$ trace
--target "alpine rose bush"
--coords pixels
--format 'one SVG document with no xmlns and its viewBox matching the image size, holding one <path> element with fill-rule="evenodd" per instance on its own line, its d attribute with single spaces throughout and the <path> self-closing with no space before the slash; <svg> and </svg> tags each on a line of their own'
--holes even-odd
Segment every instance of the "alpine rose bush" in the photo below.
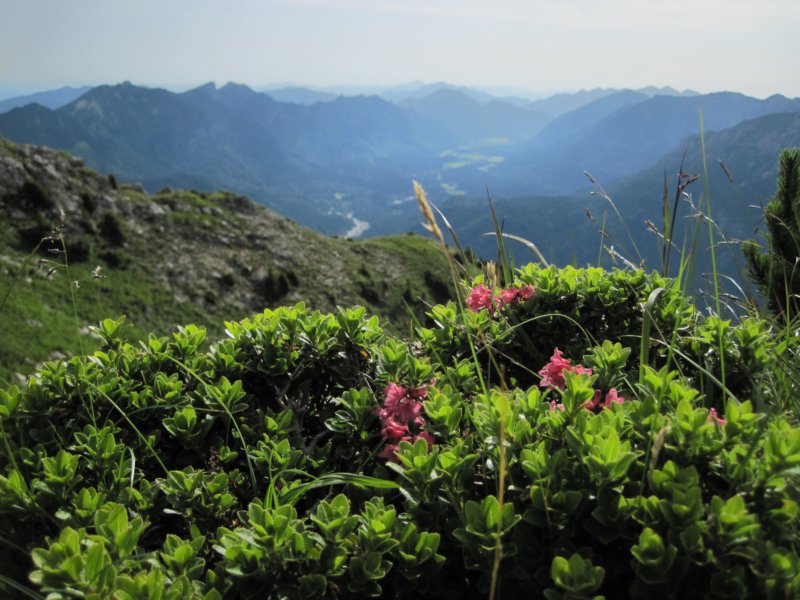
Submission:
<svg viewBox="0 0 800 600">
<path fill-rule="evenodd" d="M 122 322 L 103 321 L 97 329 L 103 344 L 93 355 L 46 363 L 24 385 L 0 389 L 0 428 L 6 439 L 0 455 L 0 597 L 187 598 L 194 600 L 392 598 L 471 600 L 494 598 L 588 599 L 593 598 L 800 598 L 800 430 L 796 413 L 784 414 L 779 402 L 795 400 L 795 384 L 775 389 L 772 357 L 780 352 L 795 361 L 800 344 L 779 350 L 771 324 L 753 320 L 734 324 L 698 316 L 671 282 L 643 272 L 526 266 L 518 272 L 517 285 L 496 291 L 476 280 L 464 311 L 454 302 L 430 308 L 430 323 L 408 341 L 387 332 L 363 309 L 341 309 L 331 316 L 298 304 L 226 324 L 228 336 L 206 348 L 203 329 L 188 325 L 170 336 L 132 344 L 119 333 Z M 650 306 L 654 333 L 692 360 L 666 357 L 655 345 L 647 358 L 632 352 L 642 331 L 642 307 L 657 287 L 665 289 Z M 754 381 L 720 389 L 713 359 L 734 375 L 747 374 Z"/>
</svg>

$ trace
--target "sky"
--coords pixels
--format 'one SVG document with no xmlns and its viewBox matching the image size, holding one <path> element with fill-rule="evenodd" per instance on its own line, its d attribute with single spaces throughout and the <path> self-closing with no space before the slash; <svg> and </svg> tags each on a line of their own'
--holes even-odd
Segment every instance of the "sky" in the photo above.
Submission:
<svg viewBox="0 0 800 600">
<path fill-rule="evenodd" d="M 707 92 L 736 91 L 762 98 L 775 93 L 800 97 L 800 0 L 0 0 L 0 95 L 49 89 L 65 85 L 115 84 L 126 80 L 141 85 L 185 89 L 211 81 L 221 84 L 232 81 L 258 88 L 271 84 L 291 83 L 321 87 L 337 84 L 384 86 L 419 81 L 490 87 L 521 88 L 542 94 L 600 87 L 633 88 L 654 85 Z"/>
</svg>

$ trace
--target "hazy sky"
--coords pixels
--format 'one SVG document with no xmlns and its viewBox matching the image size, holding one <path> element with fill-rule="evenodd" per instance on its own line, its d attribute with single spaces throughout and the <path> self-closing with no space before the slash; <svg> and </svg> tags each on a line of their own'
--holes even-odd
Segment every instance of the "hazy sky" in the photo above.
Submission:
<svg viewBox="0 0 800 600">
<path fill-rule="evenodd" d="M 418 80 L 489 86 L 512 86 L 544 92 L 599 87 L 639 87 L 654 84 L 708 91 L 733 90 L 760 97 L 776 93 L 800 97 L 800 0 L 120 0 L 0 0 L 0 88 L 31 91 L 64 85 L 114 83 L 129 80 L 137 84 L 187 87 L 211 81 L 234 81 L 256 86 L 287 81 L 321 86 L 339 83 L 386 85 Z"/>
</svg>

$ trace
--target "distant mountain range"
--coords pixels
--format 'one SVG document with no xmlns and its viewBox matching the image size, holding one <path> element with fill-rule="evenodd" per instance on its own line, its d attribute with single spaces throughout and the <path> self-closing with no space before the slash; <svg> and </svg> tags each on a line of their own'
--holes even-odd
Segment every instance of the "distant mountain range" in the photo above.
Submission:
<svg viewBox="0 0 800 600">
<path fill-rule="evenodd" d="M 503 97 L 490 92 L 472 87 L 448 84 L 444 82 L 428 83 L 415 81 L 409 83 L 390 86 L 370 86 L 338 85 L 323 87 L 313 87 L 291 84 L 267 86 L 258 89 L 278 99 L 280 95 L 288 101 L 293 101 L 299 103 L 306 103 L 309 99 L 315 101 L 324 101 L 332 97 L 343 96 L 371 95 L 378 96 L 391 102 L 402 102 L 408 100 L 420 99 L 444 89 L 458 92 L 470 97 L 482 104 Z M 516 98 L 523 105 L 531 100 L 524 98 Z"/>
<path fill-rule="evenodd" d="M 555 118 L 601 99 L 607 96 L 615 95 L 619 92 L 635 92 L 645 97 L 651 97 L 660 95 L 673 96 L 694 96 L 699 94 L 691 90 L 687 90 L 680 92 L 670 87 L 660 87 L 651 86 L 635 90 L 622 90 L 614 88 L 598 88 L 576 92 L 555 94 L 546 98 L 533 101 L 527 104 L 527 108 L 541 112 Z"/>
<path fill-rule="evenodd" d="M 721 205 L 720 220 L 736 225 L 736 236 L 751 230 L 756 221 L 740 216 L 750 202 L 772 195 L 778 152 L 785 146 L 799 146 L 800 100 L 776 96 L 761 100 L 734 93 L 700 94 L 666 88 L 631 90 L 597 89 L 531 101 L 518 97 L 505 100 L 477 90 L 442 84 L 414 84 L 376 91 L 384 96 L 340 96 L 338 92 L 285 86 L 261 92 L 234 83 L 218 88 L 211 83 L 181 94 L 127 84 L 95 87 L 56 109 L 33 103 L 0 114 L 0 134 L 15 141 L 47 145 L 74 153 L 98 170 L 116 173 L 120 180 L 141 182 L 152 193 L 164 186 L 189 187 L 202 191 L 223 188 L 242 193 L 313 229 L 339 235 L 377 235 L 417 229 L 420 220 L 411 191 L 411 179 L 422 181 L 433 201 L 447 208 L 454 222 L 464 227 L 463 240 L 488 251 L 478 234 L 486 228 L 485 193 L 487 185 L 509 225 L 540 239 L 555 262 L 596 260 L 599 244 L 574 246 L 575 236 L 552 233 L 558 223 L 594 236 L 596 227 L 580 215 L 564 221 L 566 208 L 587 206 L 593 186 L 583 171 L 614 193 L 632 227 L 640 228 L 642 220 L 658 221 L 665 168 L 672 178 L 687 147 L 687 169 L 701 170 L 697 165 L 702 122 L 712 189 L 739 196 L 739 204 Z M 724 174 L 715 162 L 718 157 L 734 172 L 735 189 L 718 178 Z"/>
<path fill-rule="evenodd" d="M 586 170 L 606 185 L 650 166 L 666 153 L 681 145 L 688 136 L 699 133 L 702 127 L 707 133 L 732 127 L 746 120 L 769 114 L 800 111 L 800 100 L 776 96 L 760 100 L 733 93 L 719 93 L 688 97 L 666 96 L 645 97 L 627 92 L 617 92 L 551 121 L 541 135 L 520 144 L 492 173 L 491 187 L 503 195 L 525 194 L 529 191 L 555 195 L 585 191 L 592 187 L 582 173 Z M 472 173 L 471 181 L 485 179 Z"/>
</svg>

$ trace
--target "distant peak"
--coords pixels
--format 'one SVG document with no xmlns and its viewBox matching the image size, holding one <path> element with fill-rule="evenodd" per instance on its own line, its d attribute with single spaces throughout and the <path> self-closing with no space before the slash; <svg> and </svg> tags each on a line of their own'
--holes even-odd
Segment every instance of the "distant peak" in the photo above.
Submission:
<svg viewBox="0 0 800 600">
<path fill-rule="evenodd" d="M 219 88 L 219 93 L 229 95 L 244 96 L 255 95 L 256 92 L 246 85 L 238 83 L 232 82 L 227 82 L 223 87 Z"/>
<path fill-rule="evenodd" d="M 220 90 L 242 90 L 253 91 L 248 85 L 228 81 Z"/>
</svg>

